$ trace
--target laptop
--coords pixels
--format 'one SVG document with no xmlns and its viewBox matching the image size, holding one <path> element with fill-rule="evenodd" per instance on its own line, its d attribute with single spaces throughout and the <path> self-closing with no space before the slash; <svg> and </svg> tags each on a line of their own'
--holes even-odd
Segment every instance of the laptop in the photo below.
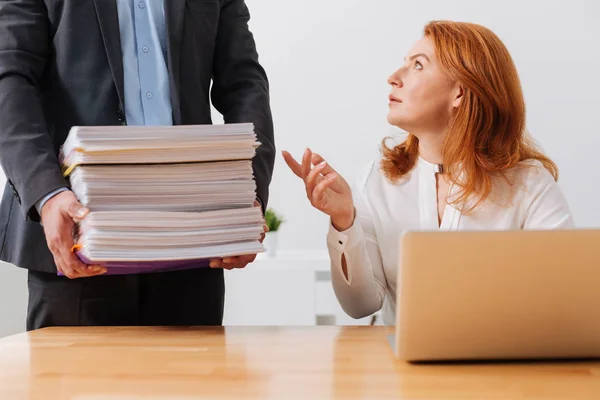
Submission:
<svg viewBox="0 0 600 400">
<path fill-rule="evenodd" d="M 393 343 L 395 355 L 400 359 L 408 361 L 427 361 L 600 358 L 600 230 L 575 230 L 519 231 L 407 232 L 401 238 L 398 280 L 396 328 Z"/>
</svg>

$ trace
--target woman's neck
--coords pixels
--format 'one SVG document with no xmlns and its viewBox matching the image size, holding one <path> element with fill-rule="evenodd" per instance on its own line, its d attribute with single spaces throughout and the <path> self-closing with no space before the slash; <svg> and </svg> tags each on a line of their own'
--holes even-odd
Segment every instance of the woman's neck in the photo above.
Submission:
<svg viewBox="0 0 600 400">
<path fill-rule="evenodd" d="M 419 156 L 426 161 L 433 164 L 443 164 L 443 154 L 442 150 L 443 146 L 443 140 L 444 136 L 440 134 L 433 134 L 429 135 L 419 135 Z"/>
</svg>

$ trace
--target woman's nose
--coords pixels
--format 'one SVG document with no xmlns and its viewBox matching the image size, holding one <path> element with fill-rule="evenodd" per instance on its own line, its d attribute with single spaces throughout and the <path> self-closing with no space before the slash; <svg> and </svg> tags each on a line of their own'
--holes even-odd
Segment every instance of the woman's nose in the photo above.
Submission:
<svg viewBox="0 0 600 400">
<path fill-rule="evenodd" d="M 401 78 L 399 75 L 399 70 L 397 70 L 389 76 L 387 81 L 389 85 L 394 86 L 392 87 L 397 87 L 401 86 Z"/>
</svg>

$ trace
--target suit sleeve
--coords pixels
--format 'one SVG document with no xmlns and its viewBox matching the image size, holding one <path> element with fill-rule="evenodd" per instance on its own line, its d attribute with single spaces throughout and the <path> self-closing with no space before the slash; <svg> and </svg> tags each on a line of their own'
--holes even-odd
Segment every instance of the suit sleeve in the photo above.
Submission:
<svg viewBox="0 0 600 400">
<path fill-rule="evenodd" d="M 24 217 L 30 220 L 39 221 L 39 215 L 35 207 L 36 203 L 49 193 L 68 184 L 62 175 L 57 155 L 46 126 L 41 98 L 44 76 L 50 51 L 49 27 L 46 9 L 42 0 L 0 0 L 0 163 L 16 198 L 19 202 Z"/>
<path fill-rule="evenodd" d="M 266 73 L 259 62 L 254 40 L 248 26 L 248 22 L 250 17 L 248 9 L 243 0 L 222 0 L 216 43 L 212 91 L 211 97 L 214 107 L 223 115 L 225 123 L 253 122 L 258 140 L 261 144 L 253 160 L 253 169 L 257 187 L 257 195 L 264 211 L 267 205 L 269 192 L 269 185 L 272 177 L 275 154 L 275 149 L 273 127 L 269 96 L 269 85 Z"/>
</svg>

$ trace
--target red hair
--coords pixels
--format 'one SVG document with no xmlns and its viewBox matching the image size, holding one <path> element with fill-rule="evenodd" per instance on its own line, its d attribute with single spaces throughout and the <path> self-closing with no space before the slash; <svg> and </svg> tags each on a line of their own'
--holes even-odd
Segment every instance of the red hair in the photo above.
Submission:
<svg viewBox="0 0 600 400">
<path fill-rule="evenodd" d="M 477 24 L 447 21 L 432 21 L 424 29 L 424 35 L 433 41 L 436 54 L 443 68 L 450 78 L 460 83 L 463 88 L 463 99 L 455 111 L 443 145 L 442 159 L 451 183 L 457 184 L 460 190 L 451 203 L 459 203 L 474 200 L 471 210 L 490 196 L 492 189 L 492 177 L 505 172 L 525 160 L 538 160 L 558 180 L 558 167 L 539 150 L 526 131 L 525 122 L 525 104 L 520 82 L 515 65 L 507 49 L 500 39 L 490 30 Z M 386 147 L 386 138 L 382 143 L 382 159 L 381 168 L 388 180 L 395 182 L 410 171 L 415 166 L 418 156 L 418 138 L 409 133 L 408 138 L 401 144 L 392 148 Z"/>
</svg>

